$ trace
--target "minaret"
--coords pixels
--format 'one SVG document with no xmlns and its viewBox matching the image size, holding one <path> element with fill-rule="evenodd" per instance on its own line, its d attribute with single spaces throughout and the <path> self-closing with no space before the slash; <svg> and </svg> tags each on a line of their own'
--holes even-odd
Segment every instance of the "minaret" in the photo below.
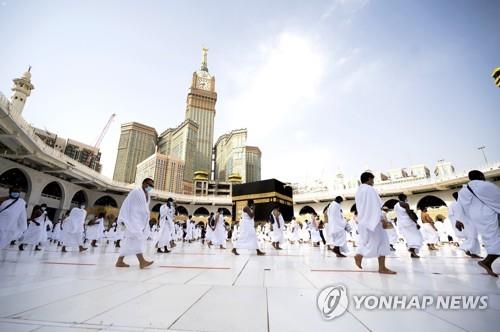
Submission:
<svg viewBox="0 0 500 332">
<path fill-rule="evenodd" d="M 19 78 L 13 79 L 14 85 L 11 90 L 13 91 L 11 98 L 11 105 L 10 103 L 11 112 L 17 115 L 21 114 L 24 108 L 26 101 L 27 97 L 30 96 L 31 92 L 34 88 L 34 86 L 31 82 L 31 75 L 30 71 L 32 66 L 29 66 L 28 70 Z"/>
<path fill-rule="evenodd" d="M 192 120 L 198 124 L 198 135 L 196 143 L 196 150 L 194 153 L 195 157 L 193 171 L 202 171 L 210 174 L 212 170 L 212 155 L 213 143 L 214 119 L 216 112 L 215 107 L 217 99 L 217 94 L 215 91 L 215 77 L 210 74 L 207 65 L 207 48 L 203 48 L 201 65 L 199 70 L 193 73 L 192 82 L 188 92 L 186 107 L 186 120 Z"/>
</svg>

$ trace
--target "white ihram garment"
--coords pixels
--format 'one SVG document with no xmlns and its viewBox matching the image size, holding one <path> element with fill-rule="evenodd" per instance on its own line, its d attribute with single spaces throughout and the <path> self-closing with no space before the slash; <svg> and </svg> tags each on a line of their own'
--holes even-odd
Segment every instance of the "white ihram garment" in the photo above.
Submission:
<svg viewBox="0 0 500 332">
<path fill-rule="evenodd" d="M 245 249 L 254 250 L 258 249 L 258 240 L 255 229 L 254 223 L 254 219 L 249 216 L 246 212 L 242 212 L 242 217 L 240 222 L 239 237 L 237 241 L 235 242 L 234 247 L 237 249 Z"/>
<path fill-rule="evenodd" d="M 465 252 L 469 252 L 473 254 L 479 255 L 481 250 L 481 246 L 478 238 L 478 234 L 476 229 L 474 225 L 469 221 L 467 216 L 464 213 L 461 206 L 456 202 L 452 202 L 449 207 L 448 214 L 451 223 L 454 229 L 456 236 L 462 240 L 459 248 Z M 460 231 L 456 227 L 456 222 L 459 221 L 464 225 L 464 229 Z"/>
<path fill-rule="evenodd" d="M 95 222 L 96 224 L 89 226 L 87 226 L 86 234 L 86 238 L 89 240 L 99 240 L 103 237 L 104 227 L 104 218 L 98 218 Z"/>
<path fill-rule="evenodd" d="M 474 225 L 482 240 L 488 254 L 500 255 L 500 222 L 499 218 L 500 210 L 500 189 L 494 184 L 490 182 L 477 180 L 473 180 L 468 183 L 472 193 L 465 184 L 459 192 L 458 204 L 461 206 L 464 213 L 470 222 Z"/>
<path fill-rule="evenodd" d="M 284 235 L 283 230 L 284 232 L 285 223 L 282 215 L 280 214 L 277 219 L 274 214 L 270 214 L 273 221 L 272 227 L 273 229 L 271 233 L 271 238 L 272 242 L 277 242 L 280 244 L 284 243 L 285 241 Z"/>
<path fill-rule="evenodd" d="M 341 251 L 346 252 L 348 251 L 346 229 L 351 229 L 343 216 L 341 206 L 336 201 L 332 201 L 329 206 L 327 210 L 328 222 L 328 231 L 327 233 L 330 240 L 329 242 L 334 246 L 340 247 Z"/>
<path fill-rule="evenodd" d="M 124 238 L 120 247 L 120 256 L 124 256 L 140 254 L 144 252 L 146 243 L 147 235 L 146 231 L 149 231 L 149 222 L 150 212 L 149 208 L 150 198 L 148 194 L 147 196 L 142 188 L 136 188 L 129 193 L 121 206 L 118 218 L 118 222 L 123 222 L 126 228 L 124 234 Z"/>
<path fill-rule="evenodd" d="M 385 256 L 390 253 L 388 237 L 381 223 L 382 217 L 381 212 L 382 202 L 376 190 L 371 186 L 363 183 L 358 189 L 355 195 L 355 200 L 358 213 L 357 222 L 358 220 L 359 239 L 357 253 L 367 258 Z"/>
<path fill-rule="evenodd" d="M 423 241 L 423 237 L 419 229 L 417 229 L 417 225 L 409 216 L 405 209 L 404 209 L 399 202 L 395 204 L 394 209 L 396 213 L 397 218 L 397 222 L 399 233 L 405 238 L 407 247 L 410 249 L 415 249 L 417 253 L 422 245 Z"/>
<path fill-rule="evenodd" d="M 22 244 L 33 245 L 37 245 L 41 242 L 42 242 L 43 237 L 43 233 L 45 233 L 44 227 L 44 223 L 45 215 L 43 214 L 37 218 L 35 218 L 35 222 L 31 221 L 29 222 L 28 227 L 24 233 L 23 232 L 23 237 L 21 242 Z"/>
<path fill-rule="evenodd" d="M 69 216 L 63 221 L 62 232 L 62 242 L 64 246 L 75 247 L 80 247 L 83 243 L 83 238 L 84 226 L 85 218 L 87 214 L 86 210 L 74 207 L 71 211 Z"/>
<path fill-rule="evenodd" d="M 173 238 L 172 237 L 173 220 L 175 213 L 175 208 L 172 206 L 169 207 L 167 204 L 163 204 L 160 208 L 160 233 L 158 241 L 158 247 L 163 247 L 165 246 L 170 247 L 170 243 Z"/>
<path fill-rule="evenodd" d="M 0 249 L 6 248 L 10 245 L 11 241 L 17 240 L 27 228 L 26 202 L 21 198 L 14 199 L 10 198 L 0 204 L 0 227 Z"/>
<path fill-rule="evenodd" d="M 212 235 L 212 244 L 217 246 L 221 246 L 219 245 L 225 246 L 226 238 L 226 232 L 225 230 L 224 219 L 222 215 L 217 216 L 219 217 L 215 217 L 216 219 L 216 225 Z"/>
</svg>

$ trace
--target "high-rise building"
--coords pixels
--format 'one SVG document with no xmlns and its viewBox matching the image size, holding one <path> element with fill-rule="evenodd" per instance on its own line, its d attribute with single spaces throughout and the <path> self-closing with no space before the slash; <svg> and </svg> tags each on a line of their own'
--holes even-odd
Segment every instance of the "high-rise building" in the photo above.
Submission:
<svg viewBox="0 0 500 332">
<path fill-rule="evenodd" d="M 245 147 L 246 145 L 247 133 L 246 129 L 238 129 L 222 135 L 218 139 L 214 147 L 215 161 L 215 165 L 214 180 L 219 181 L 228 181 L 229 177 L 234 174 L 241 176 L 243 182 L 245 182 L 246 176 Z"/>
<path fill-rule="evenodd" d="M 256 147 L 246 146 L 247 134 L 247 129 L 238 129 L 226 134 L 221 135 L 217 141 L 214 148 L 215 160 L 215 165 L 214 180 L 225 182 L 230 181 L 231 176 L 240 176 L 242 183 L 258 181 L 261 181 L 261 151 Z"/>
<path fill-rule="evenodd" d="M 202 171 L 211 172 L 211 167 L 213 143 L 214 120 L 216 111 L 215 106 L 217 99 L 217 94 L 215 91 L 215 77 L 209 74 L 207 63 L 207 55 L 208 49 L 204 48 L 203 50 L 201 66 L 199 70 L 193 73 L 192 82 L 188 92 L 186 107 L 186 120 L 191 120 L 198 124 L 198 135 L 196 143 L 194 171 Z"/>
<path fill-rule="evenodd" d="M 195 173 L 196 145 L 198 134 L 198 124 L 191 120 L 186 120 L 176 128 L 170 128 L 161 133 L 158 139 L 158 152 L 162 154 L 167 155 L 184 162 L 184 181 L 190 183 L 192 182 L 194 171 Z"/>
<path fill-rule="evenodd" d="M 137 165 L 157 152 L 161 154 L 183 162 L 183 193 L 188 194 L 195 193 L 201 195 L 226 193 L 229 183 L 257 181 L 261 179 L 261 151 L 256 147 L 246 147 L 247 130 L 242 128 L 221 136 L 214 148 L 213 141 L 215 110 L 217 95 L 215 88 L 215 77 L 210 74 L 207 65 L 207 48 L 202 50 L 202 60 L 200 69 L 194 72 L 187 97 L 184 122 L 174 128 L 170 128 L 164 131 L 158 136 L 153 128 L 136 123 L 123 124 L 114 175 L 114 180 L 132 183 L 136 178 L 136 169 Z"/>
<path fill-rule="evenodd" d="M 246 177 L 244 182 L 253 182 L 261 180 L 261 152 L 258 147 L 250 146 L 246 146 L 245 151 L 246 174 L 245 175 Z"/>
<path fill-rule="evenodd" d="M 153 179 L 155 183 L 155 189 L 162 191 L 177 193 L 183 193 L 184 161 L 158 153 L 155 153 L 137 165 L 136 178 L 135 182 L 139 186 L 145 178 L 149 177 Z"/>
<path fill-rule="evenodd" d="M 113 178 L 114 180 L 127 183 L 134 183 L 136 176 L 136 166 L 141 162 L 156 152 L 157 133 L 154 128 L 135 122 L 128 123 L 122 124 L 121 129 L 121 133 L 118 147 L 117 156 Z"/>
</svg>

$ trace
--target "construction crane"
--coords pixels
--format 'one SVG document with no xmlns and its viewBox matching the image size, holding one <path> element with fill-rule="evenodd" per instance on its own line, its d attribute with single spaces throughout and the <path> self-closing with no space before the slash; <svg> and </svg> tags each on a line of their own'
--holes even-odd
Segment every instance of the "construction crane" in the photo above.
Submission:
<svg viewBox="0 0 500 332">
<path fill-rule="evenodd" d="M 85 165 L 89 167 L 91 167 L 92 157 L 96 156 L 103 139 L 110 127 L 110 126 L 116 115 L 116 114 L 113 113 L 110 117 L 104 128 L 101 132 L 93 148 L 93 153 L 89 155 L 86 161 Z"/>
</svg>

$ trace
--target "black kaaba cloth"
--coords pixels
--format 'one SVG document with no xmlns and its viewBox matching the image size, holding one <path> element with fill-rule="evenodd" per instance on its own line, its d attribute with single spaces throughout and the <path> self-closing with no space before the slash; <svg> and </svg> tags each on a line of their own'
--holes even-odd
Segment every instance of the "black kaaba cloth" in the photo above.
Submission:
<svg viewBox="0 0 500 332">
<path fill-rule="evenodd" d="M 292 187 L 281 182 L 275 179 L 266 180 L 242 184 L 237 184 L 232 186 L 232 211 L 233 221 L 239 221 L 240 217 L 240 212 L 251 198 L 255 204 L 255 221 L 258 222 L 268 221 L 269 216 L 273 208 L 278 205 L 285 221 L 290 221 L 293 216 L 293 191 Z"/>
</svg>

